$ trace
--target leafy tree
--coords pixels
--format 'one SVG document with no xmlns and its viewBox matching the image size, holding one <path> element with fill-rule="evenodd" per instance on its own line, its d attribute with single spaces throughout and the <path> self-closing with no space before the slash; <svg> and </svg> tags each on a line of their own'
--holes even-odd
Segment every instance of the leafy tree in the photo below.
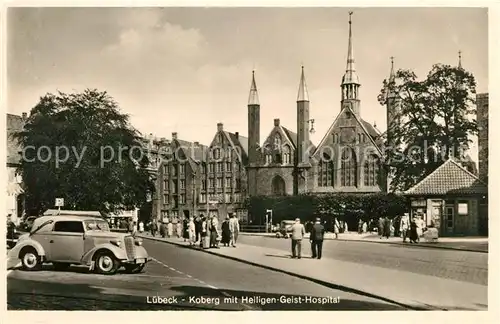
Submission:
<svg viewBox="0 0 500 324">
<path fill-rule="evenodd" d="M 454 67 L 447 65 L 437 64 L 432 67 L 425 80 L 419 81 L 415 73 L 409 70 L 399 70 L 392 78 L 383 81 L 383 86 L 378 98 L 381 105 L 386 105 L 389 100 L 395 100 L 397 109 L 393 111 L 395 122 L 388 125 L 388 135 L 392 142 L 386 142 L 386 162 L 391 170 L 391 191 L 406 190 L 428 175 L 451 156 L 463 160 L 471 142 L 470 136 L 477 134 L 477 124 L 475 118 L 475 103 L 474 99 L 476 84 L 473 74 L 460 67 Z"/>
<path fill-rule="evenodd" d="M 68 94 L 60 92 L 56 94 L 45 94 L 31 111 L 24 130 L 14 135 L 24 148 L 20 169 L 24 180 L 28 206 L 32 213 L 42 213 L 49 208 L 53 208 L 56 196 L 65 199 L 65 209 L 88 210 L 97 210 L 103 212 L 109 212 L 143 206 L 146 199 L 146 193 L 153 191 L 154 187 L 145 168 L 149 163 L 147 156 L 143 153 L 139 133 L 129 125 L 129 116 L 120 113 L 117 103 L 105 92 L 87 89 L 83 92 Z"/>
</svg>

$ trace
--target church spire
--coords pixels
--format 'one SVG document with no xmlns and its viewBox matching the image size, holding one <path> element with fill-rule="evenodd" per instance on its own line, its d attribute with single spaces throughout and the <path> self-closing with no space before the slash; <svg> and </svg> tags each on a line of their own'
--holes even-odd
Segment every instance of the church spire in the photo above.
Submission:
<svg viewBox="0 0 500 324">
<path fill-rule="evenodd" d="M 252 79 L 250 92 L 248 101 L 248 105 L 260 105 L 258 95 L 258 93 L 255 80 L 255 71 L 252 71 Z"/>
<path fill-rule="evenodd" d="M 297 102 L 302 101 L 309 101 L 309 98 L 306 84 L 304 72 L 304 66 L 302 66 L 301 77 L 298 91 Z"/>
<path fill-rule="evenodd" d="M 395 79 L 394 66 L 394 57 L 391 56 L 390 58 L 391 60 L 391 68 L 390 73 L 389 80 L 392 81 Z"/>
<path fill-rule="evenodd" d="M 353 11 L 349 12 L 349 26 L 348 47 L 346 71 L 346 72 L 343 77 L 342 82 L 343 85 L 348 84 L 359 84 L 359 80 L 357 74 L 356 75 L 355 62 L 353 53 L 352 34 L 352 22 L 351 17 L 353 13 Z"/>
<path fill-rule="evenodd" d="M 395 80 L 394 63 L 394 57 L 391 56 L 391 68 L 389 77 L 388 92 L 388 98 L 393 98 L 395 97 L 394 84 Z"/>
<path fill-rule="evenodd" d="M 462 55 L 461 57 L 462 52 L 460 50 L 458 53 L 458 59 L 459 57 L 458 64 L 458 68 L 461 69 L 462 69 Z"/>
</svg>

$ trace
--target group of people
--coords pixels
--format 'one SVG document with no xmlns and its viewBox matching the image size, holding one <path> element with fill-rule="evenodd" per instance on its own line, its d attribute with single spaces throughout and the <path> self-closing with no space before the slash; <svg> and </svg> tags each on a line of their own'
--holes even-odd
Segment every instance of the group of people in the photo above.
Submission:
<svg viewBox="0 0 500 324">
<path fill-rule="evenodd" d="M 400 223 L 400 229 L 404 243 L 408 237 L 410 243 L 417 243 L 420 241 L 420 237 L 423 235 L 423 231 L 425 226 L 425 223 L 423 219 L 420 215 L 417 215 L 410 220 L 409 214 L 405 213 L 402 217 Z"/>
<path fill-rule="evenodd" d="M 322 250 L 325 231 L 325 227 L 321 222 L 320 218 L 316 218 L 315 222 L 310 230 L 310 237 L 309 237 L 311 246 L 312 258 L 317 259 L 321 259 L 322 255 Z M 296 258 L 301 259 L 302 245 L 302 241 L 305 236 L 306 231 L 304 225 L 301 223 L 299 218 L 296 218 L 294 225 L 292 225 L 291 242 L 292 258 Z"/>
<path fill-rule="evenodd" d="M 229 246 L 236 247 L 240 227 L 238 219 L 235 215 L 230 213 L 222 223 L 219 230 L 219 218 L 215 215 L 206 217 L 202 214 L 196 217 L 191 217 L 180 220 L 173 221 L 169 219 L 165 222 L 162 222 L 158 225 L 155 221 L 149 226 L 152 236 L 155 236 L 158 230 L 161 236 L 165 238 L 170 238 L 174 237 L 181 238 L 192 246 L 199 245 L 200 248 L 219 248 L 219 243 Z"/>
</svg>

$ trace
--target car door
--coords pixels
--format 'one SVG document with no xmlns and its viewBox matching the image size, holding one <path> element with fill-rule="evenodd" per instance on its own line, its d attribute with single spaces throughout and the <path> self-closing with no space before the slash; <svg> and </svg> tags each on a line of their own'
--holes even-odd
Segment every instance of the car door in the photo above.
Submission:
<svg viewBox="0 0 500 324">
<path fill-rule="evenodd" d="M 68 262 L 79 263 L 84 252 L 84 227 L 82 221 L 65 221 L 57 221 L 54 225 L 49 242 L 50 244 L 51 260 L 47 261 Z"/>
</svg>

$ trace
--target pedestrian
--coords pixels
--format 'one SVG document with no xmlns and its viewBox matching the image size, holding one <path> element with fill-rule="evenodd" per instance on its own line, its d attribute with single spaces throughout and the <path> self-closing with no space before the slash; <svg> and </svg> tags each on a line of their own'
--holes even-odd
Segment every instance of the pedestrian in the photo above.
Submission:
<svg viewBox="0 0 500 324">
<path fill-rule="evenodd" d="M 182 225 L 179 219 L 176 218 L 175 221 L 176 221 L 175 224 L 175 230 L 176 236 L 177 238 L 181 238 L 182 236 Z"/>
<path fill-rule="evenodd" d="M 233 214 L 232 214 L 229 221 L 229 227 L 231 235 L 231 242 L 230 242 L 232 247 L 236 247 L 236 244 L 238 237 L 240 229 L 239 221 L 237 217 Z"/>
<path fill-rule="evenodd" d="M 378 234 L 380 237 L 381 240 L 384 235 L 384 219 L 381 217 L 379 217 L 378 224 Z"/>
<path fill-rule="evenodd" d="M 228 215 L 221 225 L 222 230 L 222 234 L 221 243 L 225 246 L 229 246 L 231 240 L 230 223 L 230 216 Z"/>
<path fill-rule="evenodd" d="M 159 229 L 160 236 L 163 238 L 165 238 L 167 233 L 167 228 L 166 224 L 162 221 L 160 224 Z"/>
<path fill-rule="evenodd" d="M 338 239 L 338 235 L 340 231 L 340 224 L 337 218 L 335 216 L 334 221 L 334 229 L 335 239 Z"/>
<path fill-rule="evenodd" d="M 300 259 L 301 257 L 301 248 L 302 240 L 305 234 L 305 229 L 304 225 L 300 223 L 300 219 L 296 217 L 295 222 L 295 223 L 291 228 L 292 232 L 291 236 L 291 240 L 292 258 L 296 258 Z"/>
<path fill-rule="evenodd" d="M 158 226 L 156 221 L 157 220 L 153 221 L 150 229 L 151 230 L 151 234 L 154 238 L 155 237 L 158 229 Z"/>
<path fill-rule="evenodd" d="M 210 236 L 210 247 L 213 248 L 218 248 L 218 244 L 217 240 L 218 236 L 218 220 L 216 216 L 214 215 L 213 215 L 210 220 L 209 226 Z"/>
<path fill-rule="evenodd" d="M 194 219 L 191 217 L 190 216 L 188 223 L 188 237 L 189 245 L 191 246 L 195 244 L 196 237 L 196 233 Z"/>
<path fill-rule="evenodd" d="M 348 224 L 346 220 L 344 223 L 344 233 L 348 233 Z"/>
<path fill-rule="evenodd" d="M 141 220 L 139 223 L 139 231 L 140 233 L 144 232 L 144 224 Z"/>
<path fill-rule="evenodd" d="M 409 226 L 410 228 L 409 219 L 409 215 L 410 214 L 406 213 L 401 217 L 400 224 L 400 231 L 402 235 L 403 241 L 405 243 L 408 236 Z"/>
<path fill-rule="evenodd" d="M 363 220 L 361 219 L 359 219 L 358 224 L 358 234 L 362 234 L 362 232 Z"/>
<path fill-rule="evenodd" d="M 184 217 L 183 222 L 183 234 L 184 242 L 186 242 L 189 238 L 189 222 L 188 218 Z"/>
<path fill-rule="evenodd" d="M 130 223 L 129 231 L 133 234 L 131 235 L 135 235 L 137 232 L 137 222 L 135 221 L 131 222 Z"/>
<path fill-rule="evenodd" d="M 194 221 L 195 227 L 195 233 L 196 238 L 195 240 L 197 243 L 200 239 L 200 235 L 201 231 L 200 230 L 201 222 L 199 217 L 197 216 Z"/>
<path fill-rule="evenodd" d="M 368 225 L 366 221 L 364 221 L 362 227 L 362 231 L 363 235 L 365 233 L 367 233 L 367 231 Z"/>
<path fill-rule="evenodd" d="M 325 227 L 321 224 L 320 219 L 321 218 L 317 218 L 316 221 L 311 230 L 310 236 L 310 240 L 312 253 L 312 258 L 314 258 L 321 259 L 322 255 L 322 249 L 325 231 Z"/>
<path fill-rule="evenodd" d="M 410 225 L 410 233 L 409 240 L 410 238 L 410 243 L 417 243 L 418 241 L 418 237 L 417 228 L 418 226 L 416 222 L 416 218 L 415 217 L 411 220 Z"/>
<path fill-rule="evenodd" d="M 384 220 L 383 227 L 383 236 L 387 238 L 385 239 L 389 239 L 391 231 L 391 223 L 390 219 L 386 216 Z"/>
<path fill-rule="evenodd" d="M 166 234 L 168 238 L 172 237 L 173 235 L 173 225 L 170 219 L 169 218 L 166 228 L 167 228 L 167 232 Z"/>
</svg>

